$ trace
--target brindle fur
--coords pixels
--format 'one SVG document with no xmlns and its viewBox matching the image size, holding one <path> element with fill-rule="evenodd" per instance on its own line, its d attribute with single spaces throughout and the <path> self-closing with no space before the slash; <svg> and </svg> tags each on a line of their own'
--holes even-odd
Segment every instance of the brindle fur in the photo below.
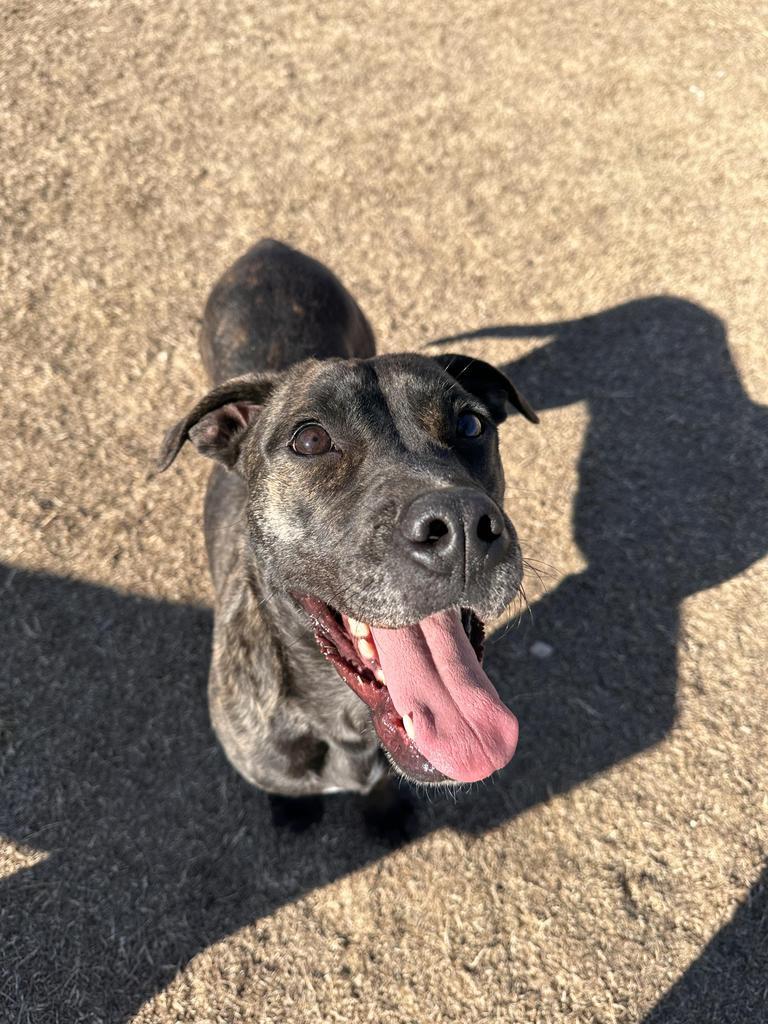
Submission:
<svg viewBox="0 0 768 1024">
<path fill-rule="evenodd" d="M 294 797 L 345 790 L 367 793 L 387 771 L 365 704 L 350 690 L 320 653 L 306 617 L 289 594 L 309 592 L 341 611 L 381 625 L 401 626 L 454 603 L 472 607 L 482 619 L 499 613 L 520 584 L 520 557 L 510 522 L 511 552 L 505 562 L 479 580 L 465 581 L 459 594 L 455 580 L 423 576 L 396 554 L 397 521 L 405 505 L 423 492 L 454 486 L 480 488 L 501 506 L 504 485 L 494 426 L 480 452 L 457 454 L 446 435 L 449 412 L 469 403 L 494 423 L 504 418 L 507 400 L 533 420 L 535 416 L 505 378 L 487 364 L 462 357 L 375 356 L 374 338 L 365 316 L 337 278 L 318 262 L 278 242 L 262 241 L 246 253 L 217 283 L 207 303 L 200 341 L 203 362 L 216 388 L 166 436 L 158 467 L 168 467 L 186 439 L 236 471 L 214 467 L 205 498 L 205 537 L 216 597 L 213 655 L 208 686 L 212 724 L 231 762 L 246 779 L 270 793 Z M 288 447 L 297 422 L 321 421 L 344 448 L 344 457 L 331 461 L 300 459 Z"/>
</svg>

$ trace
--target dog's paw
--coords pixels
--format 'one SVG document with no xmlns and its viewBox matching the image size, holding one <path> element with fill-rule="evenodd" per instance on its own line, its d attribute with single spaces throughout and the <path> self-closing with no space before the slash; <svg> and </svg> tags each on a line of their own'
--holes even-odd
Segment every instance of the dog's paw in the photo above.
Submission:
<svg viewBox="0 0 768 1024">
<path fill-rule="evenodd" d="M 275 827 L 286 828 L 292 832 L 299 834 L 321 821 L 325 807 L 323 796 L 289 797 L 270 795 L 269 802 L 272 822 Z"/>
<path fill-rule="evenodd" d="M 382 788 L 378 787 L 366 797 L 363 813 L 363 819 L 367 833 L 373 839 L 393 848 L 404 844 L 415 838 L 417 827 L 416 805 L 411 795 L 406 791 L 401 790 L 389 779 Z"/>
</svg>

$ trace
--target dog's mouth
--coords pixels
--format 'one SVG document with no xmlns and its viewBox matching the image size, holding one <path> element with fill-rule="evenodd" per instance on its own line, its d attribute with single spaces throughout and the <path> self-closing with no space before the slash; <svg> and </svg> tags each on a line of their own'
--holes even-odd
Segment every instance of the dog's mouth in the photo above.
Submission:
<svg viewBox="0 0 768 1024">
<path fill-rule="evenodd" d="M 480 781 L 507 764 L 514 754 L 518 733 L 517 719 L 502 701 L 482 667 L 484 625 L 470 609 L 450 609 L 432 615 L 410 626 L 395 629 L 372 626 L 336 611 L 316 597 L 293 595 L 310 617 L 318 647 L 348 685 L 368 705 L 378 738 L 396 769 L 412 781 L 429 784 Z"/>
</svg>

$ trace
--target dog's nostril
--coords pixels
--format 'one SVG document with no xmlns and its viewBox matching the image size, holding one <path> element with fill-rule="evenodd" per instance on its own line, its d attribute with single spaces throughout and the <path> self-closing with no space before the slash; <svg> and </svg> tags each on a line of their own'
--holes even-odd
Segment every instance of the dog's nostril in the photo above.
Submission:
<svg viewBox="0 0 768 1024">
<path fill-rule="evenodd" d="M 446 535 L 449 531 L 447 524 L 443 521 L 439 519 L 434 519 L 429 522 L 428 527 L 426 541 L 429 542 L 436 542 Z"/>
<path fill-rule="evenodd" d="M 477 535 L 480 540 L 486 543 L 491 543 L 501 535 L 501 530 L 496 528 L 489 515 L 484 515 L 480 517 L 477 526 Z"/>
</svg>

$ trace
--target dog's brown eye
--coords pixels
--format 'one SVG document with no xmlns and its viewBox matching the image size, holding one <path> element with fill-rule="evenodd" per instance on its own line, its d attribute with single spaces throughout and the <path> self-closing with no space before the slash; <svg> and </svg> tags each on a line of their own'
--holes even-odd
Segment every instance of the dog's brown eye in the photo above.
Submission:
<svg viewBox="0 0 768 1024">
<path fill-rule="evenodd" d="M 476 414 L 469 412 L 464 412 L 458 417 L 457 424 L 457 432 L 461 437 L 468 438 L 475 438 L 479 436 L 483 433 L 484 427 L 483 421 Z"/>
<path fill-rule="evenodd" d="M 305 456 L 312 456 L 324 454 L 330 451 L 332 447 L 332 439 L 326 430 L 318 424 L 309 424 L 300 428 L 293 437 L 291 446 L 296 453 Z"/>
</svg>

